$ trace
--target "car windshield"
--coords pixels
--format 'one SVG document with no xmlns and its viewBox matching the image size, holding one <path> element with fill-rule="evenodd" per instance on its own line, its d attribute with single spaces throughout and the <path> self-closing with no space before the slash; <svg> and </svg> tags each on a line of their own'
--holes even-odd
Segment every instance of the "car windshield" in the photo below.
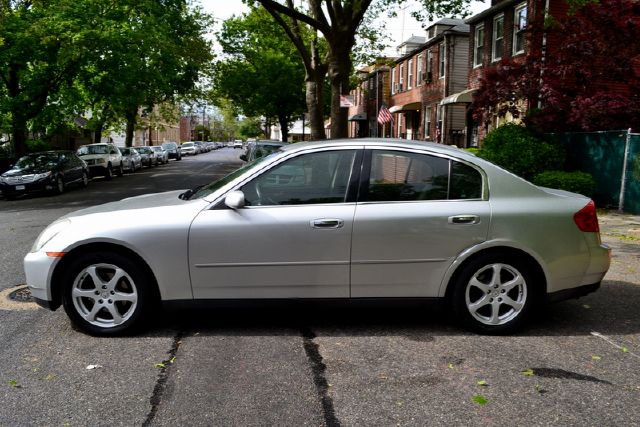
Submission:
<svg viewBox="0 0 640 427">
<path fill-rule="evenodd" d="M 200 188 L 186 199 L 196 199 L 204 197 L 216 191 L 246 172 L 254 168 L 267 159 L 277 154 L 273 153 L 272 155 L 257 159 L 232 172 L 224 177 Z"/>
<path fill-rule="evenodd" d="M 150 150 L 146 147 L 138 147 L 137 150 L 139 153 L 144 154 L 148 154 Z"/>
<path fill-rule="evenodd" d="M 182 147 L 190 147 L 194 145 L 193 143 L 187 142 L 188 143 L 184 143 L 183 142 Z"/>
<path fill-rule="evenodd" d="M 17 161 L 13 168 L 14 169 L 26 169 L 36 167 L 51 166 L 56 164 L 58 160 L 58 153 L 39 153 L 37 154 L 33 154 L 22 157 Z"/>
<path fill-rule="evenodd" d="M 131 153 L 130 149 L 126 148 L 120 148 L 121 154 L 124 155 L 130 155 Z"/>
<path fill-rule="evenodd" d="M 104 154 L 108 154 L 109 150 L 107 145 L 90 145 L 86 146 L 83 146 L 78 149 L 78 155 Z"/>
</svg>

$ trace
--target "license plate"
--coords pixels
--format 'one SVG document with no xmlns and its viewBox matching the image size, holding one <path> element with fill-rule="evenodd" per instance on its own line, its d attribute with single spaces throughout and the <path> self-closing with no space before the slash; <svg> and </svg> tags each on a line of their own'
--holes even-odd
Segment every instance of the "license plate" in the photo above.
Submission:
<svg viewBox="0 0 640 427">
<path fill-rule="evenodd" d="M 18 191 L 25 190 L 25 185 L 17 185 L 16 187 L 15 185 L 15 190 Z"/>
</svg>

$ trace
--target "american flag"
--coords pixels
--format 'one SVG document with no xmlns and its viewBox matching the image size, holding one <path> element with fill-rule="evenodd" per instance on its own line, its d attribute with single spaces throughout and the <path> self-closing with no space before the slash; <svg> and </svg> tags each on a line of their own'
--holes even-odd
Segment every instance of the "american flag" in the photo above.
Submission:
<svg viewBox="0 0 640 427">
<path fill-rule="evenodd" d="M 380 108 L 377 120 L 379 124 L 383 125 L 392 121 L 393 119 L 392 115 L 389 110 L 384 103 Z"/>
</svg>

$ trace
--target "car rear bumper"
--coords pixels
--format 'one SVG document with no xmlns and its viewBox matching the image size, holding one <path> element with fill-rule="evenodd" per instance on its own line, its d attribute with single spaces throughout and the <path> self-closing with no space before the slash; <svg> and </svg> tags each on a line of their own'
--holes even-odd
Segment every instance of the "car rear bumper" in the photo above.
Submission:
<svg viewBox="0 0 640 427">
<path fill-rule="evenodd" d="M 597 282 L 592 284 L 566 289 L 551 293 L 547 294 L 547 302 L 556 302 L 563 301 L 568 299 L 572 299 L 579 298 L 593 292 L 597 291 L 601 287 L 601 282 Z"/>
</svg>

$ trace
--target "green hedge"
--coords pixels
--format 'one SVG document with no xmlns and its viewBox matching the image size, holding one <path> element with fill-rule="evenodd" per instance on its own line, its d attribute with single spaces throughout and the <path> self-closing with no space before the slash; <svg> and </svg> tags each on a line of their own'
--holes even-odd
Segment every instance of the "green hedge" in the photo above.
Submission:
<svg viewBox="0 0 640 427">
<path fill-rule="evenodd" d="M 528 180 L 545 171 L 562 169 L 564 165 L 565 155 L 564 151 L 560 145 L 548 142 L 538 137 L 525 127 L 511 123 L 503 125 L 488 133 L 483 142 L 482 147 L 478 155 Z"/>
<path fill-rule="evenodd" d="M 27 152 L 31 153 L 44 151 L 48 151 L 53 149 L 52 145 L 48 142 L 40 140 L 29 140 L 27 141 L 26 142 L 26 148 Z"/>
<path fill-rule="evenodd" d="M 535 176 L 533 181 L 536 185 L 550 188 L 559 189 L 581 194 L 588 197 L 592 197 L 595 191 L 596 183 L 592 175 L 582 172 L 546 171 Z"/>
</svg>

